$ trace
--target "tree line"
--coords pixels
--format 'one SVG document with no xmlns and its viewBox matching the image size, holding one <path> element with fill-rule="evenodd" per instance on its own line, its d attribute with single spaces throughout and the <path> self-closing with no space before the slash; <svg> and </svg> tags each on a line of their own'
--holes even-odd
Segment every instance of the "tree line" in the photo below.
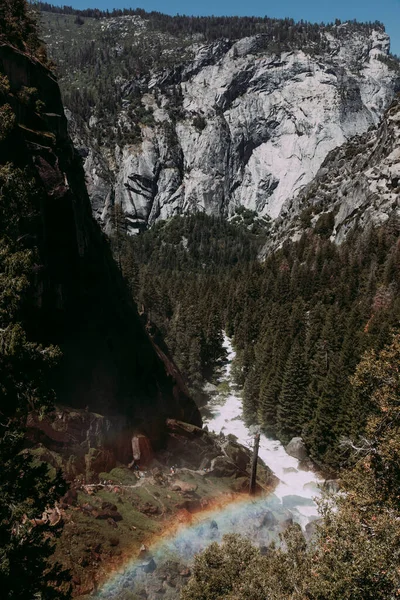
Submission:
<svg viewBox="0 0 400 600">
<path fill-rule="evenodd" d="M 266 433 L 286 443 L 294 436 L 303 436 L 314 461 L 324 469 L 335 471 L 348 461 L 348 453 L 342 439 L 361 435 L 371 411 L 369 403 L 353 394 L 350 379 L 367 348 L 381 349 L 390 337 L 391 328 L 397 324 L 400 316 L 400 268 L 399 221 L 394 215 L 384 227 L 352 234 L 340 247 L 330 241 L 322 228 L 320 235 L 309 231 L 297 243 L 287 242 L 262 263 L 257 260 L 257 255 L 268 234 L 268 227 L 254 224 L 255 230 L 241 219 L 235 224 L 219 218 L 198 214 L 156 224 L 151 230 L 133 238 L 124 235 L 123 215 L 118 239 L 122 270 L 139 305 L 162 332 L 193 393 L 200 397 L 204 380 L 211 378 L 223 355 L 221 329 L 233 338 L 237 356 L 233 369 L 237 381 L 243 388 L 244 412 L 247 422 L 261 424 Z"/>
</svg>

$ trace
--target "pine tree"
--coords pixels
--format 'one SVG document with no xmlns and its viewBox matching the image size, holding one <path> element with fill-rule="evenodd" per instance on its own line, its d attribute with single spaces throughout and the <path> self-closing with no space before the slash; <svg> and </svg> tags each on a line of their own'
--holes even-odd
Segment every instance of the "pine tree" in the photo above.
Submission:
<svg viewBox="0 0 400 600">
<path fill-rule="evenodd" d="M 262 379 L 261 382 L 259 397 L 258 420 L 266 434 L 271 436 L 275 436 L 277 432 L 276 427 L 277 415 L 279 400 L 280 386 L 274 377 L 271 375 Z"/>
<path fill-rule="evenodd" d="M 301 434 L 303 407 L 308 385 L 308 373 L 304 358 L 304 344 L 301 339 L 297 339 L 293 345 L 288 360 L 283 380 L 282 389 L 279 398 L 279 405 L 277 411 L 277 433 L 280 440 L 287 443 L 293 436 Z"/>
<path fill-rule="evenodd" d="M 260 385 L 260 375 L 255 366 L 253 365 L 250 369 L 244 386 L 243 395 L 243 413 L 245 421 L 248 425 L 257 423 L 257 409 Z"/>
</svg>

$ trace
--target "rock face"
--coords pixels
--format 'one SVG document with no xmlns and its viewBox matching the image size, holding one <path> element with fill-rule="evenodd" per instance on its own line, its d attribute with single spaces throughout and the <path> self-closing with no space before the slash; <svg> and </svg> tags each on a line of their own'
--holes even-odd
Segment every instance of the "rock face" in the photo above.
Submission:
<svg viewBox="0 0 400 600">
<path fill-rule="evenodd" d="M 308 458 L 307 450 L 303 441 L 301 437 L 294 437 L 288 444 L 285 449 L 288 454 L 293 457 L 298 459 L 298 460 L 302 461 Z"/>
<path fill-rule="evenodd" d="M 297 197 L 285 203 L 280 216 L 274 224 L 269 242 L 263 253 L 279 245 L 287 238 L 298 239 L 310 226 L 319 232 L 321 223 L 326 222 L 323 234 L 339 243 L 346 239 L 347 235 L 357 227 L 363 230 L 371 226 L 376 226 L 386 223 L 391 217 L 398 218 L 400 214 L 399 198 L 400 186 L 400 99 L 396 98 L 385 114 L 378 128 L 356 137 L 347 143 L 329 153 L 313 181 L 305 187 Z"/>
<path fill-rule="evenodd" d="M 50 72 L 37 61 L 3 43 L 0 47 L 0 73 L 6 75 L 10 83 L 9 101 L 17 118 L 17 124 L 5 142 L 0 143 L 0 165 L 11 162 L 16 166 L 27 170 L 36 181 L 41 195 L 37 217 L 29 226 L 26 236 L 38 249 L 37 267 L 31 296 L 27 298 L 22 320 L 31 340 L 60 345 L 63 356 L 53 382 L 59 403 L 121 419 L 131 428 L 129 444 L 134 430 L 143 431 L 156 445 L 161 442 L 167 417 L 179 418 L 201 425 L 201 419 L 198 411 L 182 385 L 176 368 L 167 354 L 151 341 L 140 321 L 121 276 L 113 260 L 106 240 L 92 216 L 81 160 L 75 150 L 69 137 L 58 84 Z M 44 108 L 40 113 L 21 102 L 18 92 L 24 87 L 35 88 Z"/>
<path fill-rule="evenodd" d="M 176 465 L 180 468 L 198 471 L 207 478 L 208 476 L 233 478 L 237 481 L 234 487 L 236 491 L 248 491 L 251 461 L 251 454 L 250 450 L 228 438 L 221 437 L 207 431 L 186 423 L 170 419 L 166 422 L 169 433 L 165 450 L 158 454 L 158 460 L 167 465 Z M 272 491 L 279 481 L 268 466 L 259 458 L 257 477 L 258 491 L 262 489 Z M 177 486 L 183 491 L 181 482 L 176 481 Z"/>
<path fill-rule="evenodd" d="M 108 226 L 112 207 L 116 203 L 121 204 L 126 215 L 130 232 L 135 232 L 172 215 L 201 210 L 209 214 L 229 216 L 241 205 L 275 219 L 279 214 L 283 204 L 313 179 L 328 153 L 352 137 L 376 126 L 398 87 L 398 76 L 385 61 L 389 50 L 389 38 L 381 29 L 352 29 L 348 24 L 342 24 L 330 30 L 322 30 L 326 50 L 313 52 L 298 50 L 276 54 L 263 50 L 264 40 L 262 34 L 234 41 L 220 40 L 206 46 L 192 45 L 194 59 L 187 64 L 136 80 L 121 81 L 121 95 L 127 107 L 139 88 L 143 106 L 151 112 L 153 124 L 140 124 L 142 139 L 133 145 L 105 145 L 95 150 L 95 144 L 80 142 L 93 208 L 97 218 Z M 131 122 L 128 111 L 122 110 L 118 121 L 128 129 L 139 124 Z M 87 135 L 90 141 L 90 122 Z"/>
</svg>

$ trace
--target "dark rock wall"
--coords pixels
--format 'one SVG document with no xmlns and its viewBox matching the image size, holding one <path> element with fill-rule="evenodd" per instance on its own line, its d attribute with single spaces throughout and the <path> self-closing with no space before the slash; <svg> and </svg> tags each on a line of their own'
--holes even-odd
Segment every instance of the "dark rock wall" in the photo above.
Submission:
<svg viewBox="0 0 400 600">
<path fill-rule="evenodd" d="M 168 355 L 158 350 L 144 329 L 111 254 L 107 241 L 92 217 L 81 160 L 75 151 L 69 137 L 58 84 L 53 75 L 38 62 L 8 45 L 0 45 L 0 73 L 7 75 L 11 85 L 10 101 L 17 116 L 18 125 L 0 146 L 0 165 L 10 161 L 20 168 L 29 168 L 42 190 L 38 217 L 28 233 L 39 250 L 40 260 L 35 273 L 35 283 L 31 298 L 27 301 L 23 321 L 32 339 L 59 345 L 64 355 L 54 378 L 58 401 L 63 404 L 107 415 L 122 415 L 130 425 L 145 432 L 155 442 L 161 441 L 166 417 L 174 417 L 200 425 L 201 419 L 196 406 L 188 396 L 175 366 Z M 33 107 L 24 105 L 17 95 L 23 86 L 35 88 L 45 107 L 39 115 Z"/>
</svg>

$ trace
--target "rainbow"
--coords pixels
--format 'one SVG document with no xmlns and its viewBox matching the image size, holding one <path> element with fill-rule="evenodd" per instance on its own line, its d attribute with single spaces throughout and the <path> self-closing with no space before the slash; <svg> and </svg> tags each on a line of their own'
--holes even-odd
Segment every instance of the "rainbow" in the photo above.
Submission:
<svg viewBox="0 0 400 600">
<path fill-rule="evenodd" d="M 212 542 L 219 542 L 226 533 L 240 533 L 260 547 L 269 545 L 273 540 L 277 540 L 280 527 L 289 519 L 288 511 L 284 509 L 278 497 L 273 494 L 265 496 L 255 497 L 230 495 L 222 499 L 214 501 L 212 506 L 199 513 L 191 514 L 186 511 L 181 511 L 175 516 L 176 521 L 150 542 L 149 550 L 138 557 L 136 547 L 135 555 L 119 566 L 117 572 L 112 572 L 97 593 L 96 598 L 107 598 L 107 600 L 117 600 L 123 590 L 133 586 L 133 581 L 142 579 L 148 573 L 167 560 L 179 562 L 183 567 L 189 565 L 197 553 L 202 551 Z"/>
</svg>

